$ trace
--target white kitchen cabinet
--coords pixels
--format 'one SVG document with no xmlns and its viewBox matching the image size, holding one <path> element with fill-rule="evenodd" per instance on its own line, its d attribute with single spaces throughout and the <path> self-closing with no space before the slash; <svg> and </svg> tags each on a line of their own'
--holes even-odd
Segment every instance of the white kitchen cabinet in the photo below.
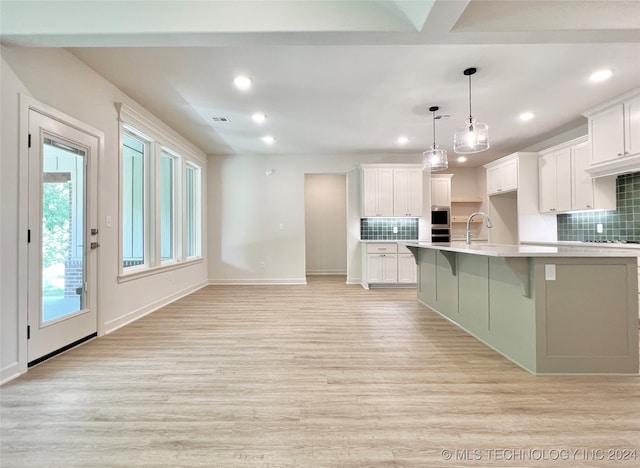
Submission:
<svg viewBox="0 0 640 468">
<path fill-rule="evenodd" d="M 584 142 L 573 147 L 571 153 L 572 179 L 572 201 L 571 205 L 573 210 L 577 210 L 594 209 L 594 182 L 592 177 L 586 170 L 590 164 L 590 147 L 588 142 Z"/>
<path fill-rule="evenodd" d="M 433 174 L 431 177 L 431 202 L 432 206 L 451 206 L 451 180 L 452 174 Z"/>
<path fill-rule="evenodd" d="M 518 188 L 518 158 L 511 158 L 501 160 L 501 162 L 493 166 L 487 167 L 487 191 L 488 195 L 492 195 L 516 191 Z"/>
<path fill-rule="evenodd" d="M 624 159 L 640 155 L 640 90 L 633 91 L 601 105 L 594 109 L 585 113 L 589 120 L 589 135 L 591 143 L 591 166 L 606 165 L 610 163 L 624 164 Z"/>
<path fill-rule="evenodd" d="M 362 174 L 363 188 L 362 192 L 363 210 L 363 217 L 394 217 L 394 209 L 393 176 L 393 168 L 362 168 Z"/>
<path fill-rule="evenodd" d="M 418 168 L 393 168 L 393 189 L 394 193 L 393 202 L 394 217 L 418 217 L 422 216 L 423 180 L 423 170 Z"/>
<path fill-rule="evenodd" d="M 387 165 L 362 165 L 362 217 L 422 217 L 423 182 L 423 171 L 421 166 L 408 164 L 395 166 Z"/>
<path fill-rule="evenodd" d="M 487 191 L 489 195 L 486 210 L 491 219 L 493 227 L 487 230 L 489 243 L 502 244 L 519 244 L 525 242 L 545 242 L 557 240 L 557 220 L 554 213 L 541 213 L 539 209 L 539 169 L 538 165 L 539 153 L 535 152 L 518 152 L 484 165 L 487 172 Z"/>
<path fill-rule="evenodd" d="M 398 283 L 415 284 L 417 281 L 417 266 L 413 255 L 409 253 L 410 254 L 398 254 Z"/>
<path fill-rule="evenodd" d="M 369 283 L 383 284 L 384 283 L 398 283 L 397 269 L 398 271 L 397 262 L 397 254 L 368 254 L 368 279 Z"/>
<path fill-rule="evenodd" d="M 541 212 L 559 212 L 571 210 L 571 148 L 564 148 L 547 154 L 543 154 L 539 159 L 539 207 Z"/>
<path fill-rule="evenodd" d="M 593 179 L 587 170 L 590 166 L 590 145 L 586 136 L 575 139 L 540 152 L 539 165 L 539 212 L 548 213 L 596 209 L 615 210 L 615 178 L 609 177 Z"/>
<path fill-rule="evenodd" d="M 417 280 L 417 266 L 414 258 L 410 251 L 404 246 L 393 242 L 388 242 L 384 243 L 363 243 L 363 274 L 362 283 L 363 287 L 367 288 L 371 285 L 379 284 L 390 285 L 415 285 Z"/>
</svg>

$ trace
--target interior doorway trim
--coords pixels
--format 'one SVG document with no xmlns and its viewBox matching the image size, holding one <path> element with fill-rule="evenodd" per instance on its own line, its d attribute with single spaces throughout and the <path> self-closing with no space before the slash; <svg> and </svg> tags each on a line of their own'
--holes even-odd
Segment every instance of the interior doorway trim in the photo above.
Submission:
<svg viewBox="0 0 640 468">
<path fill-rule="evenodd" d="M 98 142 L 97 160 L 98 184 L 100 179 L 100 169 L 102 157 L 104 153 L 104 132 L 37 100 L 30 96 L 21 93 L 19 97 L 19 142 L 18 155 L 19 159 L 18 220 L 18 321 L 18 359 L 19 373 L 22 374 L 28 371 L 27 336 L 28 316 L 28 248 L 26 238 L 29 226 L 28 219 L 28 181 L 29 169 L 28 165 L 29 155 L 29 111 L 35 111 L 72 128 L 96 138 Z M 98 336 L 104 335 L 99 304 L 100 300 L 100 267 L 100 256 L 98 252 L 97 259 L 97 317 L 97 332 Z M 98 199 L 98 206 L 97 219 L 100 220 L 100 202 Z M 99 186 L 96 191 L 99 195 Z"/>
</svg>

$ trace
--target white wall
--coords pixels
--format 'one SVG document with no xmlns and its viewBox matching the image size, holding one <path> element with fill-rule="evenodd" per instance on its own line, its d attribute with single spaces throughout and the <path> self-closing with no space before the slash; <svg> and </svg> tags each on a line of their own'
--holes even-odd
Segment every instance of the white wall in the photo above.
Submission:
<svg viewBox="0 0 640 468">
<path fill-rule="evenodd" d="M 356 168 L 362 163 L 421 163 L 421 155 L 231 155 L 227 156 L 209 156 L 209 197 L 207 202 L 209 209 L 209 283 L 305 283 L 305 219 L 304 196 L 305 174 L 313 173 L 334 174 L 347 174 L 347 256 L 348 260 L 347 283 L 360 283 L 359 248 L 359 177 Z M 279 223 L 284 224 L 285 230 L 279 230 Z M 260 269 L 261 262 L 265 262 L 265 269 Z M 265 175 L 271 169 L 271 175 Z"/>
<path fill-rule="evenodd" d="M 0 265 L 2 288 L 0 319 L 1 332 L 0 382 L 14 377 L 17 371 L 19 342 L 26 334 L 26 330 L 18 330 L 18 315 L 26 313 L 18 301 L 17 273 L 18 269 L 18 246 L 25 238 L 18 232 L 18 208 L 19 93 L 23 93 L 105 133 L 104 150 L 99 163 L 99 187 L 100 245 L 98 267 L 98 295 L 99 331 L 109 332 L 205 284 L 207 276 L 206 260 L 197 264 L 131 281 L 119 283 L 117 278 L 119 262 L 118 253 L 119 227 L 116 221 L 110 229 L 104 225 L 105 216 L 118 220 L 118 127 L 116 102 L 123 102 L 151 120 L 163 125 L 139 105 L 64 49 L 38 49 L 3 47 L 1 68 L 2 108 L 1 134 L 2 138 L 1 173 L 2 218 L 0 252 Z M 207 187 L 206 166 L 203 170 L 203 187 Z M 206 212 L 205 208 L 203 238 L 206 239 Z M 203 248 L 206 259 L 206 242 Z"/>
<path fill-rule="evenodd" d="M 307 274 L 346 274 L 347 269 L 346 194 L 346 176 L 339 174 L 332 175 L 324 174 L 305 174 L 305 235 L 306 269 Z"/>
</svg>

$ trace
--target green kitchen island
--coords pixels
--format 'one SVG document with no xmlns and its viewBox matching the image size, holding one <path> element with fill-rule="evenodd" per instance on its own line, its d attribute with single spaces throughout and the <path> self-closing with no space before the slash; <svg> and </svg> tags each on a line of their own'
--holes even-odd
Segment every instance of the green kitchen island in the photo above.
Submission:
<svg viewBox="0 0 640 468">
<path fill-rule="evenodd" d="M 523 368 L 535 374 L 639 374 L 638 328 L 638 287 L 637 250 L 545 246 L 449 243 L 408 242 L 404 243 L 414 255 L 418 266 L 417 294 L 418 300 Z"/>
</svg>

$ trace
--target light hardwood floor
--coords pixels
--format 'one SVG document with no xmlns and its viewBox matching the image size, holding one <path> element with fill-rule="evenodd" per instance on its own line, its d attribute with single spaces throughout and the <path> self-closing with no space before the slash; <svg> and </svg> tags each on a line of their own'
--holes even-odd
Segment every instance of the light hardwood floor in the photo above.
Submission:
<svg viewBox="0 0 640 468">
<path fill-rule="evenodd" d="M 638 466 L 640 462 L 640 378 L 627 376 L 533 377 L 417 302 L 415 290 L 364 290 L 359 286 L 347 286 L 340 277 L 311 277 L 307 286 L 209 286 L 128 326 L 42 364 L 1 388 L 1 467 L 203 466 L 222 467 L 443 466 Z M 635 450 L 637 460 L 614 461 L 626 453 L 615 449 Z"/>
</svg>

